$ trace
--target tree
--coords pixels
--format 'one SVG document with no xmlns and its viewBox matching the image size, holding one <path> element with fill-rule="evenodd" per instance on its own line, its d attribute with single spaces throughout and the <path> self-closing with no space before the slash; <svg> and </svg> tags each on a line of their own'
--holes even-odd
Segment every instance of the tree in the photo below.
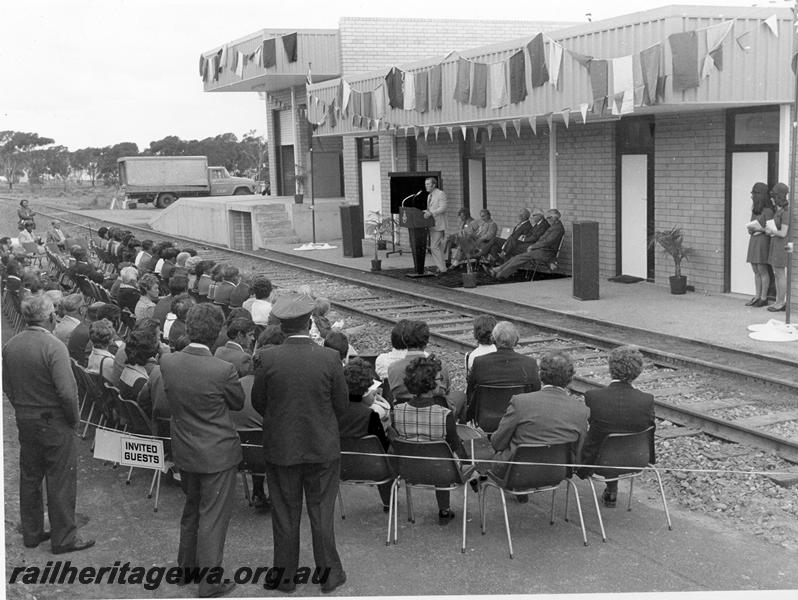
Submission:
<svg viewBox="0 0 798 600">
<path fill-rule="evenodd" d="M 100 162 L 102 155 L 102 149 L 94 147 L 80 149 L 72 153 L 71 162 L 73 170 L 85 172 L 89 176 L 92 187 L 95 187 L 95 183 L 99 175 L 100 169 Z"/>
<path fill-rule="evenodd" d="M 42 137 L 35 133 L 20 132 L 7 130 L 0 132 L 0 162 L 3 170 L 3 174 L 7 177 L 9 189 L 13 189 L 13 183 L 30 161 L 32 151 L 37 148 L 53 144 L 54 140 L 50 138 Z"/>
<path fill-rule="evenodd" d="M 264 137 L 255 135 L 255 130 L 251 130 L 244 135 L 240 145 L 245 156 L 252 164 L 247 167 L 254 173 L 256 180 L 262 181 L 264 170 L 268 179 L 268 146 Z"/>
<path fill-rule="evenodd" d="M 108 147 L 101 148 L 101 153 L 99 167 L 99 174 L 105 183 L 111 185 L 119 185 L 119 180 L 117 159 L 126 156 L 138 156 L 139 152 L 137 144 L 130 142 L 124 142 Z"/>
<path fill-rule="evenodd" d="M 187 155 L 186 149 L 188 143 L 175 136 L 166 136 L 163 139 L 151 142 L 147 154 L 159 156 L 176 156 Z"/>
<path fill-rule="evenodd" d="M 34 183 L 41 183 L 43 178 L 52 179 L 54 178 L 62 180 L 66 189 L 66 182 L 70 172 L 70 153 L 66 147 L 62 145 L 30 151 L 26 168 L 28 175 L 29 182 Z"/>
</svg>

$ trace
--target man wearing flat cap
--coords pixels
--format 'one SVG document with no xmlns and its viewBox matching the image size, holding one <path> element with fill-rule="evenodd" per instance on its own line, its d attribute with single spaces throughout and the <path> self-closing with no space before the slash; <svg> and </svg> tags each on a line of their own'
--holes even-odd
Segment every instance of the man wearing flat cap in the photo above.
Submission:
<svg viewBox="0 0 798 600">
<path fill-rule="evenodd" d="M 318 572 L 322 573 L 321 592 L 331 592 L 344 583 L 346 578 L 335 544 L 334 529 L 334 507 L 339 486 L 340 454 L 338 419 L 348 408 L 348 391 L 338 351 L 316 345 L 309 336 L 311 314 L 316 304 L 308 295 L 288 294 L 279 297 L 270 314 L 279 321 L 282 331 L 287 337 L 282 345 L 265 349 L 261 354 L 261 364 L 256 372 L 252 392 L 252 405 L 263 417 L 263 440 L 267 479 L 273 506 L 272 516 L 274 567 L 283 573 L 278 590 L 292 592 L 297 584 L 306 582 L 295 578 L 299 557 L 300 524 L 303 492 L 311 525 L 314 558 Z"/>
</svg>

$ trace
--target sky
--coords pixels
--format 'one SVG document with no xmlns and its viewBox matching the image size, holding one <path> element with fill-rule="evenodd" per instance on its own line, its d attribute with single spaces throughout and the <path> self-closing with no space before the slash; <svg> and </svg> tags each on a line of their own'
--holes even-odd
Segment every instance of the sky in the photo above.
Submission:
<svg viewBox="0 0 798 600">
<path fill-rule="evenodd" d="M 0 87 L 0 130 L 33 131 L 73 150 L 90 146 L 106 146 L 125 141 L 137 142 L 140 150 L 168 135 L 195 140 L 231 131 L 240 137 L 250 130 L 265 136 L 265 107 L 256 92 L 205 93 L 196 67 L 200 53 L 268 27 L 281 28 L 336 28 L 341 16 L 443 18 L 548 20 L 586 22 L 588 12 L 594 21 L 669 4 L 699 4 L 723 6 L 791 6 L 786 0 L 706 0 L 702 1 L 634 0 L 561 0 L 554 2 L 507 0 L 403 0 L 399 2 L 348 0 L 15 0 L 0 0 L 0 62 L 3 66 Z"/>
</svg>

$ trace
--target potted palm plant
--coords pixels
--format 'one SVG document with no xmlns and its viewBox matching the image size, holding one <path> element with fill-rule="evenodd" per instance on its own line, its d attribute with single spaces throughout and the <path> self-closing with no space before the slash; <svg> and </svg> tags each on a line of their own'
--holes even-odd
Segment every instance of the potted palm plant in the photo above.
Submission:
<svg viewBox="0 0 798 600">
<path fill-rule="evenodd" d="M 391 231 L 392 220 L 392 216 L 383 217 L 380 211 L 369 211 L 366 221 L 366 234 L 372 238 L 374 242 L 374 257 L 371 262 L 372 264 L 372 271 L 381 271 L 381 260 L 378 253 L 380 247 L 379 242 L 383 241 L 383 236 L 387 233 Z"/>
<path fill-rule="evenodd" d="M 649 241 L 649 248 L 658 244 L 662 249 L 663 253 L 670 256 L 673 259 L 675 268 L 674 275 L 669 278 L 670 283 L 671 294 L 685 294 L 687 287 L 687 278 L 681 274 L 681 262 L 694 255 L 694 249 L 684 246 L 682 229 L 675 227 L 668 230 L 656 231 Z"/>
</svg>

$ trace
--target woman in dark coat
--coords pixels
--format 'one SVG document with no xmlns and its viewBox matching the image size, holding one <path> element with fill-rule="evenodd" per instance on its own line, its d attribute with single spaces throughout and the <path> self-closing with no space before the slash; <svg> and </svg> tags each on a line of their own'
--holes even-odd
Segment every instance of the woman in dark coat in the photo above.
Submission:
<svg viewBox="0 0 798 600">
<path fill-rule="evenodd" d="M 751 264 L 755 279 L 755 296 L 747 302 L 746 306 L 760 307 L 767 306 L 767 297 L 770 284 L 770 277 L 768 265 L 770 238 L 766 230 L 766 223 L 774 218 L 774 213 L 770 199 L 767 184 L 758 181 L 753 187 L 751 193 L 753 205 L 751 219 L 747 226 L 750 237 L 746 261 Z"/>
</svg>

